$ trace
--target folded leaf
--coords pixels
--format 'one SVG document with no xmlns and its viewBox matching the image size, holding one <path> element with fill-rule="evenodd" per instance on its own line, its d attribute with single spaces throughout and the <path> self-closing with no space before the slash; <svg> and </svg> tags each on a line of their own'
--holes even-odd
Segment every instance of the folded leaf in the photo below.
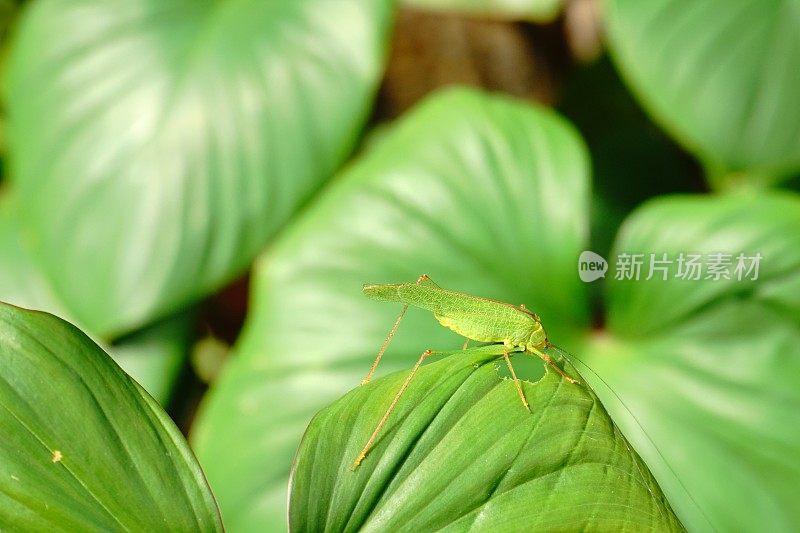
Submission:
<svg viewBox="0 0 800 533">
<path fill-rule="evenodd" d="M 351 469 L 354 460 L 409 371 L 399 372 L 354 390 L 319 413 L 310 424 L 299 449 L 292 473 L 289 518 L 292 531 L 607 531 L 684 531 L 649 471 L 611 421 L 599 400 L 585 385 L 572 385 L 551 370 L 538 383 L 522 382 L 532 413 L 523 408 L 512 381 L 498 378 L 495 355 L 484 355 L 479 347 L 422 367 L 400 400 L 371 451 L 358 469 Z M 512 357 L 513 362 L 536 356 L 519 352 Z M 565 370 L 577 376 L 575 369 L 565 364 Z"/>
</svg>

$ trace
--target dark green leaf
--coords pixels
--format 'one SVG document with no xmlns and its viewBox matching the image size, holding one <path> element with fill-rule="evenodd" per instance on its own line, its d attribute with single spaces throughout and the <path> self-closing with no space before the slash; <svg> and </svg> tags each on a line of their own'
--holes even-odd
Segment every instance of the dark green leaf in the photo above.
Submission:
<svg viewBox="0 0 800 533">
<path fill-rule="evenodd" d="M 351 465 L 408 373 L 403 371 L 356 389 L 318 414 L 312 421 L 299 448 L 291 479 L 290 524 L 292 531 L 683 531 L 681 526 L 646 467 L 628 445 L 594 395 L 584 386 L 572 385 L 550 370 L 538 383 L 522 383 L 533 413 L 524 409 L 511 380 L 499 380 L 494 363 L 477 349 L 453 355 L 442 361 L 422 367 L 400 401 L 372 451 L 354 472 Z M 513 362 L 535 355 L 515 354 Z"/>
<path fill-rule="evenodd" d="M 36 256 L 57 293 L 80 323 L 106 338 L 133 329 L 213 290 L 240 272 L 305 199 L 339 166 L 354 144 L 381 72 L 385 36 L 390 18 L 390 2 L 383 0 L 286 0 L 265 2 L 194 0 L 43 0 L 32 3 L 21 23 L 7 71 L 11 173 L 23 204 L 24 225 L 36 247 Z"/>
<path fill-rule="evenodd" d="M 222 531 L 222 527 L 214 499 L 197 462 L 177 429 L 153 399 L 121 370 L 100 348 L 73 326 L 51 315 L 0 304 L 0 447 L 0 528 L 27 531 L 59 530 L 72 531 Z"/>
</svg>

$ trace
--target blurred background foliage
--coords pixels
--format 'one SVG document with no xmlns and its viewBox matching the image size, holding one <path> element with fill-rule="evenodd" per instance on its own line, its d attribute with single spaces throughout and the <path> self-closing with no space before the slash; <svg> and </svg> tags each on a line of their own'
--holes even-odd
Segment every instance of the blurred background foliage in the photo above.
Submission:
<svg viewBox="0 0 800 533">
<path fill-rule="evenodd" d="M 284 0 L 273 2 L 190 0 L 7 0 L 0 3 L 2 105 L 0 211 L 0 300 L 57 314 L 81 327 L 162 403 L 190 439 L 231 531 L 285 529 L 286 484 L 291 458 L 312 415 L 356 385 L 398 310 L 364 300 L 361 283 L 412 280 L 425 271 L 446 287 L 528 305 L 541 315 L 552 340 L 588 362 L 626 404 L 664 454 L 664 459 L 599 378 L 585 375 L 655 475 L 678 515 L 690 529 L 746 530 L 793 531 L 800 522 L 795 502 L 800 473 L 800 251 L 800 9 L 784 0 L 562 0 Z M 576 277 L 577 256 L 585 248 L 613 258 L 618 252 L 762 253 L 761 275 L 756 282 L 682 282 L 602 280 L 586 286 Z M 411 314 L 380 372 L 408 367 L 422 348 L 456 346 L 458 341 L 427 317 Z"/>
</svg>

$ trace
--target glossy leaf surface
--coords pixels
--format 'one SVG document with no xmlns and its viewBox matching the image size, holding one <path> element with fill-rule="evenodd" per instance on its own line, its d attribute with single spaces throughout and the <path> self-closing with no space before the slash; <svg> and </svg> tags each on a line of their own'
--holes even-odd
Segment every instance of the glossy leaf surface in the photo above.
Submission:
<svg viewBox="0 0 800 533">
<path fill-rule="evenodd" d="M 51 315 L 0 304 L 0 434 L 0 525 L 5 529 L 32 531 L 52 530 L 111 531 L 149 530 L 222 531 L 222 526 L 214 499 L 199 466 L 180 433 L 158 404 L 119 368 L 111 358 L 75 327 Z"/>
</svg>

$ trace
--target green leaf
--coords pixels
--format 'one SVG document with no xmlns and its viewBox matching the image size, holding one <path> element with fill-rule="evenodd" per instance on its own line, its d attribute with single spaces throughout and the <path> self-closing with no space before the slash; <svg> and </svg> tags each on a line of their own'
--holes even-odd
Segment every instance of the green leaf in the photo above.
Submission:
<svg viewBox="0 0 800 533">
<path fill-rule="evenodd" d="M 557 16 L 563 4 L 563 0 L 401 0 L 402 4 L 410 7 L 422 9 L 454 11 L 468 14 L 498 18 L 544 22 L 549 21 Z"/>
<path fill-rule="evenodd" d="M 107 350 L 122 368 L 140 384 L 161 404 L 165 405 L 170 398 L 180 370 L 187 356 L 190 338 L 193 327 L 192 312 L 182 312 L 151 325 L 130 335 L 111 346 L 98 339 L 94 339 Z M 56 296 L 27 251 L 15 215 L 15 206 L 7 196 L 0 200 L 0 265 L 0 301 L 26 308 L 48 312 L 70 320 L 70 315 Z"/>
<path fill-rule="evenodd" d="M 12 176 L 23 204 L 24 226 L 36 248 L 36 256 L 56 291 L 79 322 L 105 337 L 125 332 L 172 311 L 218 287 L 244 269 L 273 234 L 347 156 L 368 113 L 373 92 L 380 77 L 391 7 L 387 0 L 284 0 L 271 2 L 192 0 L 43 0 L 32 3 L 21 22 L 8 68 L 9 140 Z"/>
<path fill-rule="evenodd" d="M 266 524 L 277 530 L 285 528 L 286 480 L 291 459 L 311 416 L 358 383 L 368 369 L 383 338 L 399 312 L 399 307 L 369 301 L 360 293 L 363 282 L 413 281 L 424 272 L 448 287 L 526 305 L 537 310 L 555 339 L 563 339 L 588 324 L 585 287 L 575 274 L 575 262 L 587 239 L 588 201 L 588 162 L 584 147 L 572 128 L 551 111 L 508 99 L 467 90 L 451 90 L 434 95 L 384 133 L 365 154 L 334 182 L 256 265 L 253 286 L 253 307 L 236 352 L 212 391 L 195 429 L 194 442 L 230 528 L 238 530 L 263 530 Z M 429 314 L 410 312 L 381 366 L 381 373 L 409 367 L 424 348 L 458 348 L 464 341 L 438 324 Z"/>
<path fill-rule="evenodd" d="M 622 399 L 663 453 L 663 460 L 625 408 L 591 374 L 584 374 L 655 474 L 680 517 L 690 530 L 709 530 L 709 518 L 718 531 L 793 531 L 800 520 L 795 491 L 800 482 L 800 379 L 800 199 L 794 194 L 761 194 L 723 197 L 677 197 L 658 200 L 644 206 L 626 222 L 615 246 L 615 253 L 655 252 L 660 259 L 663 252 L 675 261 L 680 253 L 711 254 L 731 253 L 734 271 L 737 254 L 762 255 L 757 281 L 704 279 L 697 281 L 674 279 L 678 262 L 673 263 L 665 281 L 658 274 L 648 281 L 644 269 L 640 280 L 607 280 L 608 330 L 591 337 L 583 350 L 589 363 Z M 679 476 L 677 481 L 664 459 Z"/>
<path fill-rule="evenodd" d="M 498 379 L 495 364 L 477 348 L 422 367 L 399 402 L 376 445 L 356 471 L 350 467 L 408 373 L 397 373 L 352 391 L 319 414 L 311 421 L 298 452 L 292 472 L 289 514 L 291 531 L 533 531 L 578 530 L 684 531 L 646 467 L 625 441 L 594 394 L 584 386 L 572 385 L 550 370 L 537 384 L 522 382 L 533 413 L 523 409 L 512 381 Z M 531 358 L 531 354 L 516 354 L 512 359 Z M 576 376 L 575 369 L 567 366 L 565 370 Z"/>
<path fill-rule="evenodd" d="M 55 529 L 90 531 L 161 530 L 222 531 L 222 526 L 213 496 L 192 453 L 178 431 L 161 408 L 96 345 L 73 326 L 53 316 L 0 304 L 0 435 L 0 525 L 4 529 L 35 531 Z"/>
<path fill-rule="evenodd" d="M 606 5 L 606 18 L 611 48 L 620 67 L 645 106 L 684 145 L 703 159 L 710 170 L 712 180 L 735 179 L 757 182 L 773 181 L 800 169 L 800 136 L 797 132 L 800 116 L 800 12 L 795 1 L 775 0 L 714 0 L 699 2 L 680 0 L 641 1 L 637 0 L 610 0 Z M 720 178 L 723 174 L 747 171 L 745 176 Z"/>
</svg>

